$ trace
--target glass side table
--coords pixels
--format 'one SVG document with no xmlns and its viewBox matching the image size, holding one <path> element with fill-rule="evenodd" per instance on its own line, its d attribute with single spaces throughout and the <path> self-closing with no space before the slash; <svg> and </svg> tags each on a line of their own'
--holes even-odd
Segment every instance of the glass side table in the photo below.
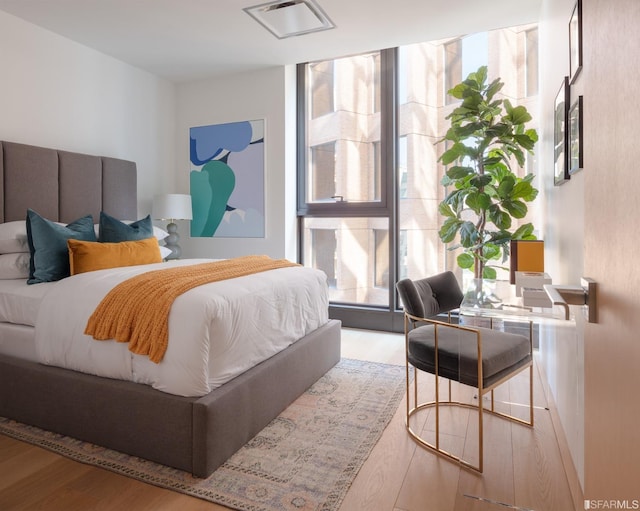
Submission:
<svg viewBox="0 0 640 511">
<path fill-rule="evenodd" d="M 537 307 L 525 306 L 521 296 L 516 296 L 516 286 L 511 284 L 507 280 L 471 279 L 466 279 L 463 284 L 464 299 L 459 309 L 459 320 L 460 324 L 498 329 L 528 336 L 536 349 L 537 345 L 537 333 L 536 322 L 546 319 L 559 319 L 558 313 L 554 311 L 553 307 Z"/>
</svg>

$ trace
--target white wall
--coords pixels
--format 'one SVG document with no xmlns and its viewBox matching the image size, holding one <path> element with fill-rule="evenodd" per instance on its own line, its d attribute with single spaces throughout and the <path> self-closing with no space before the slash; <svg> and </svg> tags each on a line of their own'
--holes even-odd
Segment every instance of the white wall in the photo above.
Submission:
<svg viewBox="0 0 640 511">
<path fill-rule="evenodd" d="M 554 186 L 553 167 L 554 141 L 554 101 L 564 78 L 569 72 L 568 23 L 576 0 L 544 0 L 539 28 L 540 54 L 540 142 L 537 148 L 541 168 L 539 181 L 545 221 L 542 236 L 545 241 L 545 269 L 551 276 L 554 284 L 579 285 L 584 272 L 584 170 L 573 175 L 570 180 L 561 186 Z M 571 459 L 582 488 L 584 488 L 584 322 L 579 309 L 572 307 L 572 321 L 551 322 L 541 328 L 540 357 L 548 382 L 550 395 L 556 406 L 562 430 L 558 433 L 565 437 L 570 451 Z M 571 89 L 571 95 L 574 99 L 580 91 L 577 83 Z"/>
<path fill-rule="evenodd" d="M 190 238 L 188 222 L 179 222 L 180 243 L 184 257 L 228 258 L 249 254 L 266 254 L 276 258 L 296 259 L 295 176 L 295 66 L 271 68 L 256 72 L 238 74 L 184 84 L 177 85 L 177 118 L 175 138 L 176 155 L 174 189 L 174 193 L 189 193 L 189 128 L 198 126 L 261 119 L 265 119 L 265 196 L 266 221 L 264 238 Z"/>
<path fill-rule="evenodd" d="M 171 83 L 0 11 L 0 61 L 3 67 L 0 82 L 0 139 L 15 142 L 137 161 L 138 171 L 138 212 L 140 216 L 149 214 L 153 195 L 166 189 L 172 176 L 174 163 L 175 89 Z"/>
</svg>

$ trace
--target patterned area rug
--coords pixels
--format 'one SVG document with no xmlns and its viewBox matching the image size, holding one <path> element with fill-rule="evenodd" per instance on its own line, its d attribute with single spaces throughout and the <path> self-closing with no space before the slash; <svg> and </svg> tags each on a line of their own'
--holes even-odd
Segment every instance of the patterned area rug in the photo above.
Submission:
<svg viewBox="0 0 640 511">
<path fill-rule="evenodd" d="M 0 433 L 40 446 L 77 461 L 101 467 L 152 484 L 243 511 L 319 510 L 330 511 L 338 508 L 355 477 L 397 409 L 404 392 L 405 367 L 345 359 L 341 361 L 276 418 L 268 426 L 207 479 L 198 479 L 184 472 L 9 420 L 0 417 Z"/>
</svg>

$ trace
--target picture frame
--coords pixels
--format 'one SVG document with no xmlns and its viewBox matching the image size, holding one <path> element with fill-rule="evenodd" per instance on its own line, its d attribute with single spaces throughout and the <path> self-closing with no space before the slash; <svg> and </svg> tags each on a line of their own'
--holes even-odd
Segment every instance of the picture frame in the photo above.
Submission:
<svg viewBox="0 0 640 511">
<path fill-rule="evenodd" d="M 570 106 L 568 117 L 568 152 L 569 174 L 574 174 L 583 167 L 583 96 L 579 96 L 577 100 Z"/>
<path fill-rule="evenodd" d="M 193 216 L 190 225 L 191 238 L 266 238 L 266 188 L 265 155 L 266 119 L 253 119 L 242 121 L 189 127 L 189 177 Z"/>
<path fill-rule="evenodd" d="M 582 68 L 582 0 L 577 0 L 572 13 L 569 23 L 569 57 L 570 69 L 569 78 L 570 84 L 573 84 L 576 80 Z"/>
<path fill-rule="evenodd" d="M 565 76 L 556 96 L 554 106 L 554 183 L 556 186 L 564 183 L 569 180 L 567 147 L 568 143 L 567 125 L 568 117 L 569 87 L 569 78 Z"/>
</svg>

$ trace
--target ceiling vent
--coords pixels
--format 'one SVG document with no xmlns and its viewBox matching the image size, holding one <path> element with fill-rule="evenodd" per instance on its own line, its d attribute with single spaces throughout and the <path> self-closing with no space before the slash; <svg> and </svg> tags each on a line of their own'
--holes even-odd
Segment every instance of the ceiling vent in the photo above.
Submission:
<svg viewBox="0 0 640 511">
<path fill-rule="evenodd" d="M 274 35 L 280 39 L 336 28 L 333 23 L 318 5 L 312 0 L 290 0 L 284 1 L 271 2 L 243 9 Z"/>
</svg>

